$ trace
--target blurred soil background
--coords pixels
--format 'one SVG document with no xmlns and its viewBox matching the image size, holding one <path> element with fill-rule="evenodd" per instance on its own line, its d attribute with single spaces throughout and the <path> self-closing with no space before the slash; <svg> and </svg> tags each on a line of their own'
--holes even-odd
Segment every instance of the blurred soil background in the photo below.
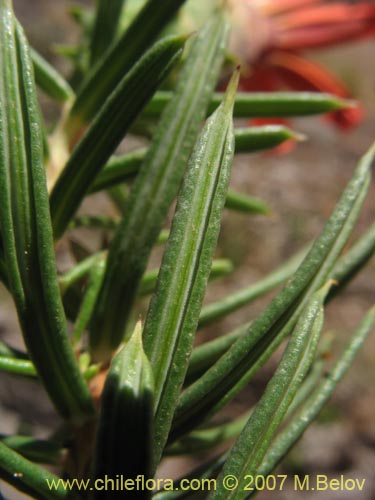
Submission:
<svg viewBox="0 0 375 500">
<path fill-rule="evenodd" d="M 367 116 L 362 125 L 353 132 L 342 134 L 332 129 L 320 118 L 293 120 L 293 127 L 309 137 L 288 155 L 244 155 L 237 157 L 233 170 L 232 188 L 262 198 L 272 206 L 274 213 L 271 217 L 253 216 L 225 212 L 217 256 L 231 259 L 236 267 L 231 275 L 210 285 L 206 298 L 208 302 L 255 282 L 318 234 L 352 173 L 358 159 L 375 138 L 375 88 L 374 43 L 372 41 L 310 55 L 327 65 L 345 80 L 355 95 L 365 104 Z M 318 420 L 305 434 L 279 472 L 290 474 L 325 474 L 331 477 L 366 478 L 366 486 L 363 492 L 354 491 L 294 492 L 289 480 L 284 491 L 259 494 L 258 499 L 293 500 L 299 498 L 310 500 L 321 498 L 325 500 L 371 500 L 375 495 L 375 368 L 375 338 L 372 334 L 353 367 Z M 0 373 L 0 433 L 30 433 L 43 438 L 58 420 L 38 384 Z M 65 74 L 69 73 L 69 65 L 53 53 L 53 45 L 74 41 L 79 33 L 66 11 L 71 3 L 65 0 L 14 0 L 16 12 L 27 32 L 30 42 Z M 325 330 L 335 334 L 334 351 L 338 351 L 375 299 L 375 263 L 373 258 L 367 267 L 341 296 L 327 308 Z M 225 418 L 231 418 L 257 400 L 276 365 L 277 357 L 270 362 L 224 414 Z M 22 346 L 16 317 L 10 299 L 2 288 L 0 294 L 0 338 L 16 346 Z M 209 327 L 200 339 L 220 335 L 255 317 L 269 301 L 268 297 Z M 355 233 L 359 236 L 374 220 L 374 184 L 372 186 Z M 177 476 L 196 462 L 196 458 L 168 463 L 168 473 L 161 473 L 163 477 Z M 94 213 L 111 210 L 101 196 L 91 199 L 84 209 Z M 57 109 L 41 94 L 45 114 L 52 122 Z M 0 488 L 9 500 L 23 497 L 5 487 Z M 57 248 L 62 256 L 62 266 L 66 265 L 65 246 Z"/>
</svg>

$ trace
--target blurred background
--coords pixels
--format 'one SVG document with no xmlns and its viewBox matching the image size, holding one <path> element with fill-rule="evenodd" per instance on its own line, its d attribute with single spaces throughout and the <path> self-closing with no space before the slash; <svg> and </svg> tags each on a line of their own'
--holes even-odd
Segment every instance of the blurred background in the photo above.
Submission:
<svg viewBox="0 0 375 500">
<path fill-rule="evenodd" d="M 360 157 L 375 138 L 375 89 L 374 40 L 327 50 L 315 51 L 308 56 L 323 63 L 344 80 L 354 96 L 364 104 L 367 117 L 353 132 L 341 133 L 318 118 L 293 120 L 293 128 L 307 135 L 307 140 L 286 155 L 272 154 L 238 155 L 233 169 L 232 186 L 237 190 L 263 199 L 274 209 L 271 216 L 252 216 L 225 211 L 217 256 L 231 259 L 235 267 L 229 276 L 210 285 L 206 299 L 207 303 L 253 282 L 265 275 L 319 233 Z M 317 421 L 306 433 L 281 469 L 284 473 L 325 474 L 333 478 L 343 474 L 347 477 L 367 479 L 364 492 L 293 492 L 290 485 L 281 492 L 259 494 L 260 499 L 274 498 L 278 500 L 303 498 L 307 500 L 321 498 L 327 500 L 350 499 L 371 500 L 375 494 L 375 367 L 375 339 L 372 334 L 354 365 Z M 69 64 L 53 52 L 56 45 L 74 42 L 80 33 L 68 13 L 71 2 L 64 0 L 14 0 L 15 9 L 32 45 L 65 74 L 69 74 Z M 58 419 L 37 384 L 0 373 L 0 433 L 25 433 L 45 437 Z M 375 263 L 373 258 L 367 267 L 338 299 L 328 306 L 324 330 L 334 333 L 334 350 L 338 351 L 367 310 L 375 302 Z M 277 362 L 277 356 L 267 364 L 248 389 L 242 393 L 222 416 L 228 419 L 241 412 L 259 397 Z M 5 290 L 0 288 L 0 339 L 14 346 L 23 346 L 12 304 Z M 253 318 L 269 302 L 267 297 L 207 328 L 202 339 L 220 335 Z M 374 220 L 374 188 L 373 184 L 355 232 L 359 236 Z M 178 475 L 204 456 L 170 462 L 163 476 Z M 90 199 L 84 210 L 94 212 L 111 210 L 101 196 Z M 42 106 L 48 121 L 53 124 L 57 109 L 45 96 L 41 95 Z M 23 498 L 18 493 L 1 486 L 7 499 Z M 64 258 L 65 248 L 57 248 Z M 89 0 L 75 3 L 92 4 Z"/>
</svg>

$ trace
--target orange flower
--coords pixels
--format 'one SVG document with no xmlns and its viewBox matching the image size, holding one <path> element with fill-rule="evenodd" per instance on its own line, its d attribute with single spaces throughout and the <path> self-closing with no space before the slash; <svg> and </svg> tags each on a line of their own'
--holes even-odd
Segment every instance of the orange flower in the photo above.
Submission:
<svg viewBox="0 0 375 500">
<path fill-rule="evenodd" d="M 242 90 L 251 91 L 265 90 L 272 91 L 288 88 L 296 90 L 306 90 L 332 93 L 341 97 L 350 97 L 350 92 L 340 80 L 333 75 L 323 66 L 309 60 L 301 55 L 302 50 L 328 47 L 355 40 L 367 38 L 375 35 L 375 2 L 359 1 L 352 3 L 348 1 L 300 0 L 229 0 L 232 11 L 235 28 L 233 29 L 232 50 L 249 64 L 249 73 L 242 78 L 241 85 Z M 328 118 L 341 129 L 348 129 L 356 125 L 362 120 L 364 110 L 360 107 L 331 113 Z"/>
</svg>

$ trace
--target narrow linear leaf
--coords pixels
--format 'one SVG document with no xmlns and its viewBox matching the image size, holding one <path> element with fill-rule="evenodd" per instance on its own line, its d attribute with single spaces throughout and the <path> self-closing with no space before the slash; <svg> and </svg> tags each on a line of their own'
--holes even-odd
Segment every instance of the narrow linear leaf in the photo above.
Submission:
<svg viewBox="0 0 375 500">
<path fill-rule="evenodd" d="M 153 406 L 153 382 L 151 366 L 143 350 L 141 326 L 138 324 L 130 340 L 116 355 L 112 361 L 103 392 L 95 455 L 94 478 L 103 477 L 109 477 L 114 478 L 126 471 L 126 477 L 130 479 L 143 475 L 145 479 L 149 478 L 151 473 L 151 461 Z M 128 498 L 147 499 L 151 496 L 151 490 L 127 492 Z M 103 493 L 97 492 L 94 498 L 101 498 Z"/>
<path fill-rule="evenodd" d="M 325 365 L 325 361 L 321 355 L 319 355 L 313 364 L 310 370 L 305 379 L 302 383 L 300 387 L 288 408 L 286 415 L 286 419 L 290 417 L 302 403 L 304 403 L 313 390 L 315 389 L 323 372 Z"/>
<path fill-rule="evenodd" d="M 123 184 L 124 185 L 116 185 L 110 188 L 109 188 L 107 192 L 111 200 L 118 211 L 118 212 L 124 216 L 127 205 L 130 190 L 128 186 Z"/>
<path fill-rule="evenodd" d="M 217 259 L 213 260 L 209 277 L 210 280 L 225 276 L 233 271 L 233 265 L 231 261 L 227 259 Z M 155 287 L 160 269 L 154 269 L 145 274 L 142 279 L 139 291 L 139 294 L 142 296 L 152 293 Z"/>
<path fill-rule="evenodd" d="M 26 39 L 20 27 L 16 24 L 10 0 L 0 0 L 0 53 L 0 190 L 2 199 L 0 213 L 5 259 L 11 291 L 14 299 L 28 352 L 51 399 L 62 416 L 79 422 L 93 415 L 94 409 L 89 391 L 79 371 L 68 337 L 65 318 L 58 286 L 54 249 L 43 158 L 43 146 L 40 121 L 40 112 L 37 103 L 31 60 Z"/>
<path fill-rule="evenodd" d="M 51 65 L 35 50 L 31 48 L 31 57 L 33 65 L 36 83 L 49 97 L 59 102 L 64 102 L 72 100 L 74 96 L 74 92 L 68 83 L 58 71 Z"/>
<path fill-rule="evenodd" d="M 225 297 L 203 307 L 201 313 L 199 323 L 199 327 L 205 326 L 235 311 L 243 306 L 248 304 L 284 283 L 291 278 L 306 255 L 308 250 L 304 249 L 294 255 L 278 268 L 253 284 L 237 292 L 230 294 Z"/>
<path fill-rule="evenodd" d="M 241 500 L 247 497 L 248 493 L 245 489 L 247 475 L 255 477 L 261 462 L 266 454 L 272 440 L 313 360 L 323 323 L 323 303 L 329 287 L 325 287 L 315 294 L 302 313 L 276 371 L 269 383 L 262 397 L 256 406 L 243 430 L 230 452 L 228 458 L 218 479 L 218 489 L 209 495 L 209 499 Z M 239 484 L 236 490 L 229 492 L 220 481 L 228 475 L 233 475 L 239 479 Z"/>
<path fill-rule="evenodd" d="M 147 154 L 147 148 L 142 148 L 121 156 L 115 156 L 111 158 L 103 170 L 99 174 L 90 188 L 90 193 L 97 192 L 134 178 L 138 173 L 143 162 Z"/>
<path fill-rule="evenodd" d="M 199 378 L 206 371 L 243 335 L 248 331 L 250 324 L 247 323 L 226 334 L 205 343 L 193 349 L 189 362 L 189 365 L 184 384 L 189 385 Z"/>
<path fill-rule="evenodd" d="M 102 251 L 93 254 L 85 258 L 78 263 L 69 270 L 59 277 L 59 281 L 61 292 L 64 294 L 66 290 L 90 273 L 91 269 L 95 266 L 100 262 L 106 259 L 107 255 L 107 251 Z M 156 244 L 164 244 L 167 240 L 169 236 L 169 230 L 162 230 L 159 234 Z M 91 219 L 89 218 L 87 222 L 91 223 Z M 84 228 L 86 223 L 82 220 Z M 224 266 L 225 267 L 229 270 L 229 265 Z M 77 226 L 80 226 L 79 221 Z"/>
<path fill-rule="evenodd" d="M 0 341 L 0 356 L 1 356 L 20 359 L 28 359 L 28 355 L 24 352 L 9 346 L 4 342 Z"/>
<path fill-rule="evenodd" d="M 319 383 L 315 385 L 315 389 L 309 397 L 304 402 L 291 421 L 283 431 L 278 435 L 264 459 L 258 472 L 260 474 L 266 476 L 270 473 L 287 454 L 300 438 L 306 429 L 317 416 L 332 394 L 334 390 L 349 368 L 366 338 L 372 332 L 375 322 L 375 307 L 373 307 L 365 316 L 358 328 L 354 333 L 346 348 L 341 353 L 334 365 L 324 376 Z"/>
<path fill-rule="evenodd" d="M 64 294 L 68 288 L 69 288 L 82 278 L 89 274 L 93 267 L 94 267 L 101 263 L 106 257 L 107 253 L 106 251 L 102 251 L 91 255 L 80 262 L 74 266 L 69 270 L 59 277 L 59 283 L 62 294 Z"/>
<path fill-rule="evenodd" d="M 164 79 L 180 58 L 186 38 L 182 37 L 167 37 L 154 45 L 122 80 L 98 113 L 91 126 L 77 145 L 55 185 L 51 194 L 51 212 L 55 237 L 59 238 L 64 232 L 74 214 L 88 190 L 90 184 L 123 138 L 129 127 L 158 86 Z"/>
<path fill-rule="evenodd" d="M 258 127 L 235 128 L 235 153 L 250 153 L 277 146 L 288 140 L 299 140 L 301 135 L 285 127 L 279 126 L 264 126 Z M 147 154 L 147 148 L 142 148 L 121 156 L 114 156 L 100 173 L 90 188 L 90 192 L 96 192 L 102 190 L 119 183 L 124 182 L 135 177 L 138 173 L 144 159 Z"/>
<path fill-rule="evenodd" d="M 283 265 L 254 284 L 244 288 L 238 292 L 228 295 L 224 298 L 206 306 L 202 309 L 199 326 L 201 327 L 206 326 L 248 304 L 272 290 L 284 282 L 292 276 L 307 250 L 302 250 L 293 256 Z M 327 301 L 333 299 L 359 272 L 374 254 L 375 250 L 375 225 L 372 225 L 356 243 L 344 254 L 339 258 L 332 273 L 332 278 L 339 283 L 331 289 L 327 297 Z"/>
<path fill-rule="evenodd" d="M 247 334 L 242 337 L 196 382 L 183 393 L 175 413 L 174 429 L 171 433 L 171 440 L 191 429 L 191 427 L 216 412 L 246 385 L 254 373 L 270 356 L 286 336 L 290 334 L 302 309 L 311 296 L 331 275 L 335 264 L 350 234 L 357 219 L 370 182 L 370 168 L 375 152 L 375 143 L 361 160 L 335 208 L 331 217 L 304 260 L 288 283 L 251 325 Z"/>
<path fill-rule="evenodd" d="M 196 430 L 185 436 L 175 443 L 165 449 L 165 456 L 171 456 L 201 453 L 238 436 L 241 432 L 249 419 L 249 415 L 248 413 L 232 421 L 211 427 L 207 429 Z"/>
<path fill-rule="evenodd" d="M 1 442 L 3 443 L 8 447 L 15 451 L 25 458 L 36 463 L 41 463 L 54 465 L 58 465 L 62 459 L 62 451 L 59 445 L 50 441 L 40 440 L 27 436 L 9 436 L 1 438 Z"/>
<path fill-rule="evenodd" d="M 92 229 L 113 230 L 117 228 L 119 223 L 118 219 L 110 216 L 94 215 L 79 215 L 72 220 L 68 226 L 68 230 L 72 230 L 80 228 Z"/>
<path fill-rule="evenodd" d="M 59 478 L 50 472 L 41 468 L 14 451 L 0 441 L 0 478 L 4 480 L 13 486 L 18 490 L 30 495 L 32 498 L 41 498 L 49 500 L 72 498 L 71 492 L 58 483 Z M 56 489 L 53 489 L 47 485 L 56 483 Z"/>
<path fill-rule="evenodd" d="M 262 151 L 263 150 L 276 147 L 287 141 L 301 141 L 305 139 L 303 135 L 292 130 L 285 126 L 273 125 L 268 125 L 264 126 L 257 126 L 245 127 L 236 129 L 235 136 L 236 134 L 236 153 L 246 153 Z"/>
<path fill-rule="evenodd" d="M 108 2 L 108 0 L 97 0 L 96 12 L 90 47 L 90 66 L 94 65 L 105 53 L 115 39 L 117 35 L 119 24 L 126 0 L 112 0 Z"/>
<path fill-rule="evenodd" d="M 353 106 L 352 101 L 345 100 L 329 94 L 308 92 L 283 92 L 249 93 L 239 92 L 236 97 L 236 101 L 234 107 L 234 117 L 275 117 L 304 116 L 325 113 Z M 172 98 L 172 92 L 160 91 L 155 95 L 146 108 L 144 112 L 144 116 L 157 117 Z M 214 111 L 221 102 L 223 97 L 223 93 L 215 93 L 208 109 L 209 113 Z"/>
<path fill-rule="evenodd" d="M 193 345 L 196 328 L 220 228 L 221 214 L 225 203 L 234 151 L 234 139 L 232 117 L 233 102 L 238 83 L 239 71 L 234 75 L 223 103 L 207 122 L 195 145 L 179 196 L 170 234 L 160 271 L 155 293 L 152 297 L 144 328 L 145 351 L 151 362 L 155 379 L 155 424 L 154 467 L 156 467 L 167 439 L 175 407 L 188 366 L 188 361 Z"/>
<path fill-rule="evenodd" d="M 35 377 L 37 374 L 35 367 L 31 361 L 4 356 L 0 355 L 0 371 L 6 372 L 19 375 Z"/>
<path fill-rule="evenodd" d="M 330 299 L 337 295 L 358 273 L 375 254 L 375 224 L 373 224 L 363 235 L 359 240 L 355 242 L 351 248 L 340 258 L 334 270 L 333 277 L 338 283 L 338 285 L 332 289 L 328 297 Z"/>
<path fill-rule="evenodd" d="M 89 122 L 109 96 L 117 87 L 124 76 L 141 57 L 145 51 L 149 47 L 178 10 L 185 0 L 149 0 L 120 39 L 113 45 L 108 53 L 92 69 L 78 93 L 76 100 L 72 108 L 65 127 L 70 139 L 74 138 L 83 126 Z"/>
<path fill-rule="evenodd" d="M 89 275 L 89 279 L 76 321 L 74 327 L 72 335 L 73 345 L 77 345 L 79 344 L 92 316 L 95 305 L 104 276 L 105 266 L 105 260 L 103 259 L 98 262 L 91 270 Z"/>
<path fill-rule="evenodd" d="M 174 98 L 163 114 L 152 144 L 131 192 L 126 209 L 126 215 L 114 238 L 110 248 L 107 267 L 102 289 L 98 299 L 90 333 L 90 344 L 93 358 L 100 361 L 109 357 L 122 340 L 134 301 L 153 246 L 166 218 L 170 205 L 177 194 L 186 165 L 204 116 L 206 107 L 217 80 L 221 67 L 228 34 L 228 26 L 226 20 L 219 14 L 206 27 L 194 42 L 180 74 Z"/>
<path fill-rule="evenodd" d="M 230 190 L 227 195 L 226 202 L 226 208 L 240 212 L 255 214 L 269 215 L 271 212 L 270 206 L 266 204 L 263 200 Z"/>
</svg>

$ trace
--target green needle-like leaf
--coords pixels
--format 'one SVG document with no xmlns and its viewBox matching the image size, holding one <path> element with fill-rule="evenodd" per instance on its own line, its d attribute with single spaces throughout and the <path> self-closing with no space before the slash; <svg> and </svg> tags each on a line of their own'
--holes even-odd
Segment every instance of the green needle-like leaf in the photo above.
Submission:
<svg viewBox="0 0 375 500">
<path fill-rule="evenodd" d="M 166 448 L 165 452 L 166 456 L 193 454 L 201 453 L 238 436 L 249 419 L 249 415 L 248 413 L 232 421 L 205 429 L 199 429 L 183 437 L 177 442 Z"/>
<path fill-rule="evenodd" d="M 52 66 L 37 52 L 33 49 L 31 49 L 31 56 L 33 64 L 36 83 L 49 97 L 59 102 L 65 102 L 73 99 L 74 93 L 67 81 L 58 73 L 56 69 Z"/>
<path fill-rule="evenodd" d="M 35 367 L 31 361 L 27 360 L 4 356 L 0 355 L 0 371 L 4 371 L 6 372 L 15 374 L 35 377 L 37 374 Z"/>
<path fill-rule="evenodd" d="M 195 381 L 221 357 L 240 337 L 246 333 L 250 325 L 249 322 L 228 333 L 205 343 L 193 349 L 189 362 L 189 365 L 184 384 L 189 385 Z"/>
<path fill-rule="evenodd" d="M 199 326 L 203 327 L 225 316 L 250 303 L 254 300 L 264 295 L 286 281 L 291 277 L 306 254 L 307 250 L 303 250 L 293 256 L 279 268 L 273 271 L 257 282 L 239 291 L 229 295 L 224 298 L 206 306 L 202 309 Z M 326 300 L 330 300 L 338 294 L 359 272 L 374 254 L 375 250 L 375 223 L 365 233 L 348 251 L 339 258 L 332 274 L 332 278 L 339 283 L 331 289 Z"/>
<path fill-rule="evenodd" d="M 31 496 L 31 498 L 37 498 L 51 500 L 70 498 L 74 498 L 71 492 L 58 483 L 59 478 L 50 472 L 41 468 L 14 451 L 0 441 L 0 478 L 9 483 L 17 489 Z M 57 485 L 55 489 L 48 486 L 53 484 Z"/>
<path fill-rule="evenodd" d="M 68 271 L 66 273 L 59 277 L 60 288 L 63 295 L 65 291 L 82 278 L 89 274 L 93 267 L 97 266 L 101 262 L 106 258 L 107 252 L 103 251 L 91 255 L 74 266 Z"/>
<path fill-rule="evenodd" d="M 0 438 L 1 442 L 24 457 L 33 462 L 40 463 L 58 465 L 63 458 L 60 446 L 55 443 L 49 441 L 41 440 L 26 436 L 8 436 L 3 438 Z"/>
<path fill-rule="evenodd" d="M 249 93 L 239 92 L 236 97 L 236 101 L 234 107 L 234 117 L 283 117 L 312 115 L 330 112 L 352 106 L 352 102 L 342 99 L 330 94 L 307 92 L 283 92 Z M 144 116 L 157 117 L 172 98 L 172 92 L 158 92 L 150 102 L 144 112 Z M 215 93 L 211 101 L 209 112 L 214 111 L 220 103 L 223 97 L 222 93 Z"/>
<path fill-rule="evenodd" d="M 0 190 L 1 194 L 0 215 L 5 259 L 10 287 L 16 306 L 25 341 L 31 358 L 50 397 L 62 416 L 79 421 L 93 414 L 94 410 L 90 394 L 78 368 L 68 337 L 65 318 L 58 285 L 47 190 L 43 160 L 43 147 L 39 109 L 37 104 L 32 65 L 27 42 L 21 29 L 15 22 L 10 0 L 0 0 L 0 9 Z"/>
<path fill-rule="evenodd" d="M 76 321 L 74 327 L 72 336 L 74 345 L 78 345 L 81 340 L 82 336 L 88 325 L 91 318 L 104 275 L 105 267 L 105 260 L 103 259 L 98 262 L 91 270 L 89 275 L 89 279 Z"/>
<path fill-rule="evenodd" d="M 111 48 L 107 54 L 91 70 L 78 94 L 66 124 L 66 130 L 70 138 L 74 138 L 84 125 L 89 122 L 109 96 L 117 87 L 125 75 L 140 58 L 186 0 L 149 0 L 124 34 Z"/>
<path fill-rule="evenodd" d="M 51 195 L 51 211 L 55 237 L 59 238 L 63 233 L 88 190 L 90 184 L 123 138 L 129 127 L 158 86 L 164 79 L 180 58 L 186 38 L 182 37 L 168 37 L 156 43 L 121 81 L 99 112 L 92 124 L 74 150 L 55 186 Z"/>
<path fill-rule="evenodd" d="M 211 270 L 209 278 L 211 280 L 227 275 L 233 271 L 233 265 L 231 261 L 227 259 L 217 259 L 212 262 Z M 140 288 L 139 293 L 141 295 L 146 295 L 150 293 L 154 290 L 157 280 L 159 272 L 159 269 L 154 269 L 145 274 L 142 279 Z"/>
<path fill-rule="evenodd" d="M 90 191 L 92 193 L 100 191 L 134 178 L 138 173 L 142 164 L 145 159 L 148 150 L 144 148 L 139 149 L 121 156 L 116 156 L 112 157 L 91 186 Z"/>
<path fill-rule="evenodd" d="M 199 324 L 201 328 L 221 318 L 264 295 L 278 286 L 285 283 L 295 272 L 308 251 L 304 249 L 293 256 L 278 268 L 253 284 L 229 295 L 202 308 Z"/>
<path fill-rule="evenodd" d="M 360 239 L 354 243 L 352 247 L 340 258 L 334 270 L 333 278 L 338 281 L 338 285 L 332 289 L 328 297 L 330 299 L 337 295 L 357 274 L 371 258 L 375 253 L 375 222 L 363 235 Z"/>
<path fill-rule="evenodd" d="M 259 402 L 256 406 L 230 453 L 221 473 L 218 478 L 218 488 L 208 496 L 210 500 L 235 500 L 245 499 L 248 494 L 244 487 L 246 483 L 245 475 L 256 476 L 258 469 L 283 418 L 313 360 L 323 323 L 323 303 L 329 287 L 325 286 L 322 290 L 316 293 L 303 311 L 293 333 L 278 367 Z M 229 492 L 225 488 L 220 480 L 229 475 L 233 475 L 240 480 L 237 490 Z"/>
<path fill-rule="evenodd" d="M 271 208 L 263 200 L 243 194 L 238 193 L 234 191 L 230 190 L 227 195 L 226 204 L 225 203 L 226 208 L 237 211 L 246 213 L 267 215 L 271 213 Z"/>
<path fill-rule="evenodd" d="M 116 355 L 112 361 L 103 392 L 96 447 L 94 473 L 93 478 L 106 477 L 115 478 L 126 471 L 126 478 L 133 479 L 142 474 L 146 479 L 150 476 L 152 436 L 153 406 L 153 384 L 151 367 L 143 349 L 142 342 L 141 325 L 137 324 L 135 331 L 129 341 Z M 142 491 L 127 492 L 127 497 L 145 500 L 151 496 L 151 491 Z M 98 491 L 97 495 L 100 499 L 102 495 Z"/>
<path fill-rule="evenodd" d="M 232 80 L 227 94 L 223 103 L 207 122 L 197 142 L 189 161 L 188 167 L 178 199 L 176 211 L 158 279 L 156 291 L 152 298 L 144 329 L 145 350 L 152 364 L 155 380 L 155 427 L 154 466 L 156 467 L 167 439 L 176 403 L 188 366 L 189 355 L 192 349 L 196 328 L 220 228 L 221 213 L 224 206 L 234 151 L 234 139 L 232 119 L 233 102 L 239 75 L 237 71 Z"/>
<path fill-rule="evenodd" d="M 94 65 L 105 53 L 115 39 L 116 38 L 119 24 L 126 0 L 97 0 L 96 14 L 91 41 L 90 54 L 90 66 Z"/>
<path fill-rule="evenodd" d="M 344 191 L 331 217 L 293 277 L 251 325 L 247 334 L 240 338 L 219 360 L 214 366 L 210 369 L 182 395 L 176 410 L 172 440 L 186 432 L 207 416 L 212 415 L 244 387 L 258 368 L 267 360 L 281 342 L 291 331 L 303 307 L 316 289 L 320 287 L 331 274 L 334 266 L 352 230 L 358 216 L 370 182 L 370 168 L 375 152 L 375 144 L 361 160 L 351 180 Z"/>
<path fill-rule="evenodd" d="M 324 376 L 319 383 L 315 385 L 315 389 L 304 402 L 291 421 L 283 431 L 279 434 L 267 453 L 257 474 L 266 476 L 271 473 L 281 460 L 285 457 L 292 447 L 300 438 L 306 429 L 317 416 L 332 394 L 334 390 L 349 368 L 366 338 L 372 332 L 375 322 L 375 306 L 366 315 L 352 337 L 347 346 L 340 355 L 332 368 Z"/>
<path fill-rule="evenodd" d="M 69 225 L 68 229 L 73 230 L 79 228 L 96 229 L 109 230 L 113 230 L 118 227 L 119 219 L 110 216 L 94 215 L 79 215 L 72 220 Z"/>
<path fill-rule="evenodd" d="M 152 144 L 131 192 L 126 209 L 126 215 L 114 238 L 109 253 L 107 269 L 92 323 L 90 341 L 93 358 L 100 361 L 108 358 L 121 342 L 128 319 L 153 245 L 164 223 L 169 208 L 179 189 L 188 158 L 205 114 L 205 110 L 218 77 L 221 67 L 229 28 L 224 18 L 218 14 L 196 39 L 181 71 L 173 99 L 163 115 L 160 122 Z"/>
<path fill-rule="evenodd" d="M 248 127 L 235 129 L 235 153 L 250 153 L 277 146 L 288 140 L 299 140 L 302 136 L 285 127 L 279 126 L 263 126 L 261 127 Z M 147 148 L 142 148 L 121 156 L 116 156 L 110 159 L 106 166 L 100 173 L 90 188 L 90 192 L 96 192 L 133 178 L 138 172 L 147 153 Z"/>
<path fill-rule="evenodd" d="M 22 359 L 28 359 L 28 355 L 24 352 L 9 346 L 4 342 L 0 341 L 0 356 Z"/>
<path fill-rule="evenodd" d="M 236 153 L 246 153 L 255 152 L 276 147 L 287 141 L 299 141 L 304 140 L 304 136 L 284 126 L 274 125 L 268 125 L 264 126 L 253 126 L 249 127 L 237 128 L 235 133 L 236 139 Z"/>
<path fill-rule="evenodd" d="M 331 276 L 337 283 L 329 292 L 326 302 L 332 300 L 345 285 L 352 280 L 374 254 L 375 248 L 375 225 L 372 225 L 354 245 L 343 255 L 339 258 Z M 201 345 L 193 350 L 190 360 L 189 367 L 185 382 L 187 384 L 192 383 L 217 361 L 248 329 L 250 325 L 243 325 L 234 331 Z M 282 272 L 282 268 L 278 269 L 259 282 L 241 291 L 228 296 L 222 300 L 204 307 L 200 319 L 201 325 L 207 324 L 235 310 L 239 307 L 261 296 L 262 294 L 253 293 L 258 287 L 263 288 L 261 284 L 271 280 L 273 275 L 277 277 L 278 272 Z M 302 257 L 303 251 L 291 258 L 290 262 L 296 261 L 295 268 Z M 289 275 L 285 274 L 285 281 L 292 276 L 294 269 L 292 264 Z M 275 279 L 275 287 L 282 282 Z M 265 286 L 264 293 L 270 290 Z"/>
</svg>

